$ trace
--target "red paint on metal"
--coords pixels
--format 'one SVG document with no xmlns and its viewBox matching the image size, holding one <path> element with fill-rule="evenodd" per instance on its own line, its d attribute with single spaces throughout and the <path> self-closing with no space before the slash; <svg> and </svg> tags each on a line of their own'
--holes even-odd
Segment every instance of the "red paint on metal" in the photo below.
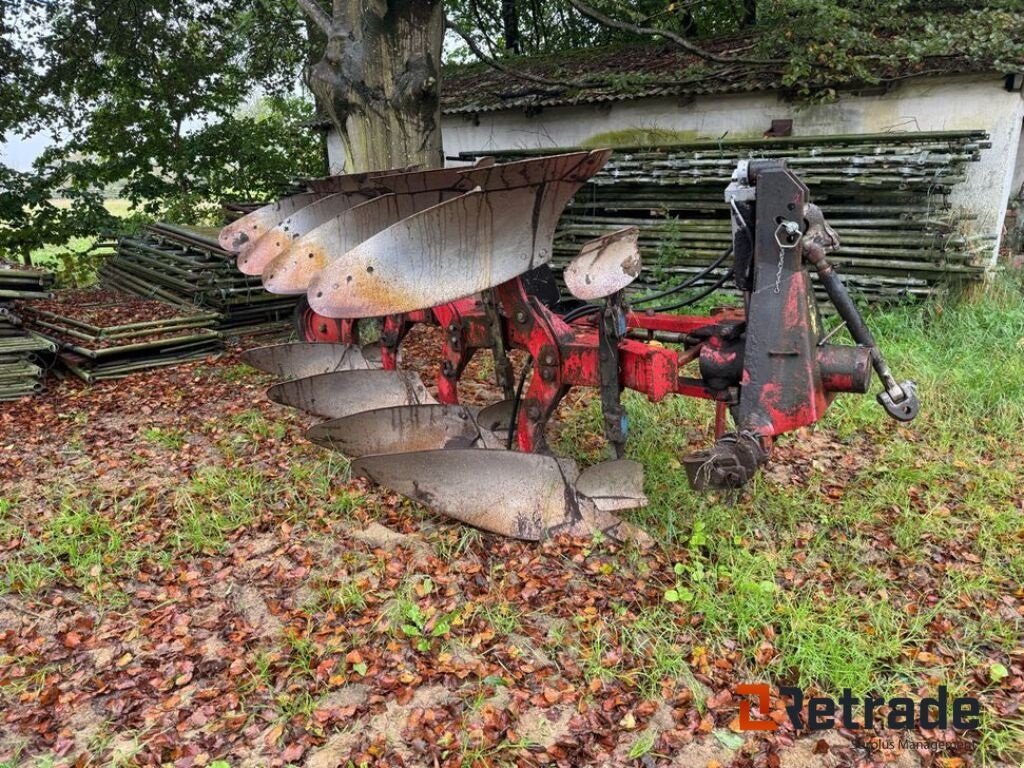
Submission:
<svg viewBox="0 0 1024 768">
<path fill-rule="evenodd" d="M 709 317 L 630 313 L 628 327 L 707 337 L 683 350 L 628 338 L 619 341 L 621 386 L 643 393 L 654 403 L 672 394 L 715 401 L 715 431 L 718 438 L 726 431 L 726 407 L 735 402 L 737 387 L 749 380 L 748 371 L 740 369 L 736 341 L 727 341 L 720 333 L 734 339 L 736 323 L 744 321 L 742 311 L 732 310 Z M 570 387 L 597 387 L 600 383 L 599 336 L 592 322 L 570 324 L 529 296 L 518 278 L 495 288 L 501 321 L 510 347 L 527 351 L 533 359 L 533 370 L 521 402 L 516 430 L 519 451 L 530 452 L 543 451 L 545 425 Z M 772 340 L 773 355 L 768 358 L 773 373 L 760 389 L 761 411 L 768 421 L 757 430 L 766 439 L 819 420 L 831 398 L 826 390 L 849 390 L 860 382 L 860 356 L 823 350 L 818 356 L 794 355 L 789 350 L 814 349 L 815 341 L 808 313 L 808 284 L 802 279 L 791 280 L 779 308 L 783 315 L 786 337 Z M 445 334 L 437 392 L 441 403 L 458 403 L 458 381 L 475 352 L 492 346 L 492 329 L 482 302 L 472 297 L 425 310 L 385 317 L 382 356 L 386 368 L 395 367 L 400 344 L 414 323 L 438 325 Z M 699 357 L 719 371 L 735 370 L 736 381 L 712 389 L 699 377 L 682 375 L 683 368 Z M 346 324 L 351 335 L 352 321 L 336 321 L 315 317 L 339 328 Z M 829 369 L 827 376 L 822 376 L 821 364 Z"/>
<path fill-rule="evenodd" d="M 306 305 L 300 310 L 299 325 L 301 341 L 328 343 L 357 343 L 354 320 L 326 318 L 318 314 Z"/>
</svg>

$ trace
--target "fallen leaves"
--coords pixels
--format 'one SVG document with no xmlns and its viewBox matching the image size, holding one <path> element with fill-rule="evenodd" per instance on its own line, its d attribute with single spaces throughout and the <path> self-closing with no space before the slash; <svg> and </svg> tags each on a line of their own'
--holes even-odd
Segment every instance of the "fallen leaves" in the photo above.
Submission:
<svg viewBox="0 0 1024 768">
<path fill-rule="evenodd" d="M 98 502 L 89 512 L 124 527 L 123 552 L 137 547 L 143 554 L 131 568 L 119 568 L 116 552 L 82 569 L 83 579 L 103 585 L 97 595 L 84 591 L 66 555 L 52 584 L 36 593 L 7 597 L 26 612 L 0 624 L 0 729 L 19 735 L 33 754 L 53 754 L 73 764 L 89 755 L 90 739 L 105 731 L 138 744 L 139 764 L 187 766 L 309 764 L 330 745 L 324 764 L 459 765 L 470 755 L 504 755 L 510 764 L 596 765 L 610 762 L 662 717 L 646 763 L 660 765 L 692 748 L 732 750 L 740 768 L 775 765 L 800 734 L 793 733 L 781 707 L 769 715 L 781 727 L 774 734 L 742 737 L 734 686 L 766 673 L 786 679 L 796 671 L 778 668 L 791 638 L 771 620 L 734 637 L 711 631 L 697 610 L 690 545 L 643 553 L 621 550 L 609 542 L 559 540 L 533 545 L 477 534 L 418 512 L 391 494 L 370 490 L 302 441 L 303 418 L 266 404 L 259 375 L 227 378 L 231 357 L 216 366 L 195 365 L 85 389 L 73 383 L 0 414 L 0 428 L 47 422 L 52 432 L 27 434 L 16 452 L 0 452 L 2 494 L 28 500 L 25 529 L 0 537 L 0 559 L 18 555 L 54 513 L 52 487 Z M 910 568 L 893 531 L 904 511 L 896 505 L 863 529 L 835 532 L 845 551 L 861 536 L 868 540 L 875 583 L 859 587 L 858 600 L 895 604 L 894 615 L 921 616 L 921 638 L 904 644 L 891 657 L 908 669 L 910 695 L 926 695 L 955 666 L 961 624 L 942 602 L 946 580 L 975 577 L 981 566 L 965 531 L 964 542 L 926 541 L 928 561 Z M 779 443 L 781 483 L 819 482 L 823 495 L 840 501 L 849 479 L 870 467 L 871 450 L 851 451 L 823 430 L 809 430 L 797 440 Z M 769 589 L 755 579 L 749 598 L 777 601 L 785 590 L 820 590 L 826 602 L 856 579 L 813 553 L 823 522 L 798 518 Z M 995 714 L 1013 717 L 1024 694 L 1024 648 L 975 659 L 971 674 Z M 193 495 L 197 526 L 226 510 L 243 510 L 245 519 L 195 548 L 176 545 L 186 534 L 169 499 L 198 477 L 215 499 Z M 972 595 L 952 608 L 1019 621 L 1023 596 L 1019 584 L 997 595 Z M 909 499 L 917 515 L 957 516 L 956 501 L 934 502 L 922 484 Z M 209 467 L 244 469 L 223 489 L 210 489 Z M 810 743 L 813 755 L 855 757 L 819 739 Z M 953 745 L 944 757 L 953 768 L 970 760 L 970 749 Z M 736 546 L 752 552 L 766 543 L 749 530 Z M 658 632 L 637 633 L 639 622 L 658 614 Z M 161 426 L 153 442 L 141 437 L 140 421 Z M 711 572 L 715 584 L 728 589 L 735 574 Z M 177 432 L 187 437 L 172 449 L 158 442 Z M 265 483 L 271 492 L 246 494 L 245 483 Z M 120 593 L 114 606 L 97 603 L 98 595 Z M 860 751 L 856 757 L 864 767 L 881 756 Z M 534 740 L 527 749 L 513 746 L 527 735 Z"/>
</svg>

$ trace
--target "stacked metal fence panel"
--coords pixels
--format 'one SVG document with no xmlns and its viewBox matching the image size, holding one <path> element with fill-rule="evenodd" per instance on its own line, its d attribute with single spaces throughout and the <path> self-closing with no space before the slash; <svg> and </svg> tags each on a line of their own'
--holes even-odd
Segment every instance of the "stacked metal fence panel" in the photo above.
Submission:
<svg viewBox="0 0 1024 768">
<path fill-rule="evenodd" d="M 188 310 L 155 300 L 142 298 L 111 289 L 92 288 L 60 291 L 51 299 L 18 306 L 28 327 L 54 344 L 63 367 L 88 382 L 123 377 L 138 371 L 179 364 L 204 358 L 223 349 L 222 335 L 208 326 L 217 321 L 218 313 Z"/>
<path fill-rule="evenodd" d="M 0 401 L 8 401 L 40 392 L 44 389 L 46 371 L 52 366 L 56 345 L 25 328 L 21 316 L 15 309 L 14 300 L 26 301 L 50 298 L 54 279 L 53 274 L 47 271 L 0 260 Z"/>
<path fill-rule="evenodd" d="M 280 322 L 291 319 L 297 298 L 270 294 L 263 290 L 260 278 L 242 275 L 236 267 L 236 257 L 219 247 L 214 231 L 154 223 L 135 235 L 120 238 L 116 255 L 107 261 L 100 270 L 102 284 L 142 297 L 153 298 L 181 306 L 210 309 L 219 315 L 213 326 L 221 330 L 248 333 L 270 327 L 279 327 Z"/>
<path fill-rule="evenodd" d="M 53 273 L 33 267 L 0 260 L 0 304 L 8 304 L 16 299 L 50 298 L 54 283 L 54 277 Z"/>
<path fill-rule="evenodd" d="M 25 396 L 40 393 L 45 387 L 45 377 L 53 362 L 56 346 L 52 341 L 28 330 L 17 335 L 8 335 L 0 336 L 0 401 L 14 400 Z"/>
<path fill-rule="evenodd" d="M 969 163 L 979 160 L 981 152 L 990 146 L 985 131 L 849 135 L 689 142 L 670 146 L 616 150 L 603 170 L 581 190 L 562 217 L 555 243 L 554 266 L 563 266 L 587 240 L 623 226 L 639 225 L 645 269 L 638 288 L 694 273 L 728 248 L 731 236 L 728 206 L 722 195 L 739 160 L 783 157 L 811 190 L 811 195 L 842 239 L 842 249 L 830 257 L 853 290 L 872 300 L 926 294 L 953 281 L 974 280 L 983 275 L 993 242 L 971 235 L 971 217 L 951 206 L 949 192 L 965 180 Z M 567 151 L 567 149 L 464 152 L 463 160 L 491 154 L 503 160 Z M 714 282 L 714 272 L 704 282 Z"/>
</svg>

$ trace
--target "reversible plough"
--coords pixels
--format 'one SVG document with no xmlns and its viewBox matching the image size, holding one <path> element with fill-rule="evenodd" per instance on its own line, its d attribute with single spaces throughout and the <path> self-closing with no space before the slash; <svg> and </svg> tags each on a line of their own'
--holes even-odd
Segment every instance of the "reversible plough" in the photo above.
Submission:
<svg viewBox="0 0 1024 768">
<path fill-rule="evenodd" d="M 690 482 L 696 489 L 742 487 L 766 461 L 777 436 L 818 421 L 837 392 L 868 392 L 873 368 L 884 386 L 877 399 L 893 419 L 913 419 L 918 408 L 914 384 L 896 381 L 826 256 L 840 241 L 809 197 L 807 187 L 780 161 L 741 161 L 725 194 L 732 220 L 733 246 L 712 264 L 678 285 L 630 299 L 625 292 L 641 269 L 637 229 L 622 229 L 588 243 L 562 274 L 572 299 L 563 299 L 549 267 L 556 224 L 568 200 L 607 161 L 610 151 L 597 150 L 501 164 L 483 160 L 471 167 L 342 175 L 311 181 L 309 191 L 265 206 L 222 229 L 219 243 L 237 254 L 240 271 L 261 277 L 268 292 L 306 295 L 297 315 L 302 341 L 251 350 L 245 360 L 283 380 L 268 391 L 270 399 L 327 419 L 309 429 L 308 439 L 351 456 L 353 472 L 449 516 L 491 532 L 527 539 L 599 531 L 620 539 L 638 534 L 614 513 L 645 504 L 642 467 L 624 457 L 629 422 L 620 396 L 626 387 L 659 402 L 671 394 L 703 398 L 716 404 L 715 443 L 682 459 Z M 544 429 L 571 387 L 592 387 L 599 398 L 612 459 L 583 470 L 548 453 Z M 401 343 L 415 324 L 432 324 L 444 331 L 435 399 L 415 372 L 399 368 Z M 504 399 L 483 409 L 459 405 L 459 381 L 474 354 L 488 349 Z M 812 268 L 857 345 L 832 345 L 823 331 L 812 286 Z M 723 285 L 730 278 L 744 297 L 744 306 L 695 316 L 673 313 Z M 359 346 L 360 320 L 379 318 L 379 343 Z M 518 377 L 510 352 L 521 350 Z"/>
</svg>

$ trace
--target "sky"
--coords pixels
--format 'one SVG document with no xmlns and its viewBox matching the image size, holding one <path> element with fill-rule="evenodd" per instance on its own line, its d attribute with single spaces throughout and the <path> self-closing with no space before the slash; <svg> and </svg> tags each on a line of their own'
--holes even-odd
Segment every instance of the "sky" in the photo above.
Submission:
<svg viewBox="0 0 1024 768">
<path fill-rule="evenodd" d="M 26 140 L 13 134 L 5 135 L 3 143 L 0 147 L 0 162 L 19 171 L 26 171 L 30 169 L 32 163 L 46 147 L 52 143 L 51 137 L 46 134 L 38 134 Z"/>
<path fill-rule="evenodd" d="M 54 136 L 47 131 L 43 131 L 25 139 L 14 132 L 6 134 L 0 148 L 0 163 L 19 171 L 29 171 L 32 163 L 47 147 L 55 143 Z M 239 106 L 240 110 L 249 109 L 263 97 L 263 91 L 257 88 L 247 102 Z M 185 131 L 194 130 L 203 126 L 206 121 L 202 119 L 191 119 L 184 122 L 183 127 Z M 303 93 L 298 85 L 295 92 L 297 95 Z"/>
</svg>

